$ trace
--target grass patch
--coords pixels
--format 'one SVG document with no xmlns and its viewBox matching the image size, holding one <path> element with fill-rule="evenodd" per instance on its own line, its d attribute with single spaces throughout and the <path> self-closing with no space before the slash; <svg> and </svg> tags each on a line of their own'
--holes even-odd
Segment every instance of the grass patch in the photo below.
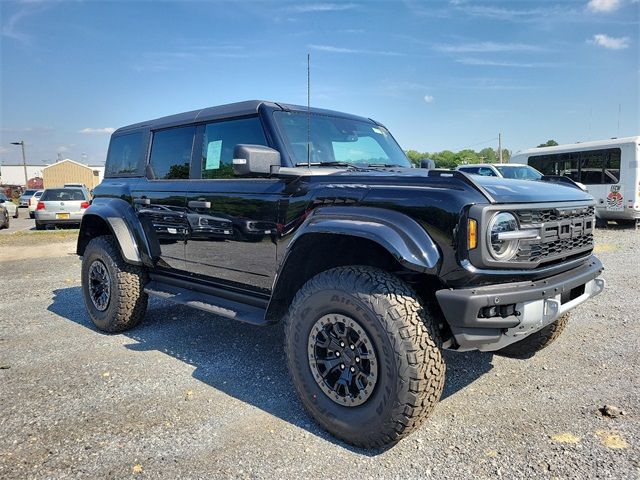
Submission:
<svg viewBox="0 0 640 480">
<path fill-rule="evenodd" d="M 60 243 L 68 242 L 77 239 L 79 230 L 77 229 L 70 229 L 66 230 L 54 230 L 32 231 L 20 231 L 0 236 L 0 246 L 20 245 L 20 246 L 37 244 Z"/>
</svg>

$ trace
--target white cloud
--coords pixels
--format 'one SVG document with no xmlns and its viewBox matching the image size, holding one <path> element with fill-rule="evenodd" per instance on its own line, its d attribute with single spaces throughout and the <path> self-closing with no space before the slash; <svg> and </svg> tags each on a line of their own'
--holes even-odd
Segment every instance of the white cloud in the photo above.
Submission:
<svg viewBox="0 0 640 480">
<path fill-rule="evenodd" d="M 350 48 L 338 47 L 327 45 L 309 44 L 311 45 L 306 46 L 310 49 L 331 53 L 352 54 L 382 55 L 383 56 L 406 56 L 406 54 L 398 52 L 391 51 L 377 50 L 355 49 Z"/>
<path fill-rule="evenodd" d="M 622 2 L 619 0 L 590 0 L 587 6 L 587 9 L 593 12 L 611 12 L 619 8 Z"/>
<path fill-rule="evenodd" d="M 443 52 L 464 53 L 504 52 L 534 52 L 544 50 L 540 47 L 535 45 L 518 43 L 501 43 L 488 41 L 486 42 L 460 44 L 444 44 L 436 45 L 435 49 Z"/>
<path fill-rule="evenodd" d="M 315 13 L 319 12 L 342 11 L 348 10 L 356 8 L 356 5 L 352 3 L 312 3 L 306 4 L 293 6 L 288 10 L 295 13 Z"/>
<path fill-rule="evenodd" d="M 69 151 L 69 148 L 65 146 L 60 146 L 57 148 L 57 152 L 60 153 L 64 153 Z"/>
<path fill-rule="evenodd" d="M 431 95 L 425 95 L 424 97 L 424 101 L 428 104 L 433 103 L 434 99 L 435 98 Z"/>
<path fill-rule="evenodd" d="M 114 132 L 115 128 L 110 127 L 106 127 L 104 128 L 85 128 L 78 131 L 78 133 L 87 134 L 110 134 Z"/>
<path fill-rule="evenodd" d="M 456 60 L 456 62 L 466 65 L 481 66 L 509 67 L 518 68 L 535 68 L 550 67 L 554 64 L 546 63 L 526 63 L 518 62 L 498 61 L 474 58 L 461 58 Z"/>
<path fill-rule="evenodd" d="M 630 43 L 629 37 L 611 37 L 605 34 L 595 34 L 592 39 L 586 41 L 588 42 L 608 49 L 615 50 L 619 50 L 624 49 L 629 47 Z"/>
</svg>

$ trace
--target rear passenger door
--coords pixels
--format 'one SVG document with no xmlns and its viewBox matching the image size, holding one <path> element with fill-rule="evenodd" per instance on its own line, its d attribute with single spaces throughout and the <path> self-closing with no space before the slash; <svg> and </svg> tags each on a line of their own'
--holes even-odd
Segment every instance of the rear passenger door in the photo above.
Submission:
<svg viewBox="0 0 640 480">
<path fill-rule="evenodd" d="M 259 116 L 218 121 L 201 126 L 194 156 L 191 189 L 187 195 L 187 207 L 191 233 L 186 243 L 186 268 L 191 274 L 204 277 L 224 287 L 268 293 L 271 288 L 276 269 L 276 250 L 278 202 L 283 196 L 285 183 L 283 179 L 262 177 L 248 178 L 235 177 L 232 164 L 234 147 L 239 144 L 268 145 Z"/>
<path fill-rule="evenodd" d="M 135 185 L 132 190 L 134 207 L 141 222 L 144 226 L 153 249 L 160 252 L 160 259 L 156 267 L 160 269 L 185 271 L 185 241 L 190 232 L 186 206 L 186 194 L 188 190 L 190 167 L 196 127 L 192 125 L 159 130 L 152 132 L 151 150 L 148 164 L 146 168 L 146 180 Z"/>
</svg>

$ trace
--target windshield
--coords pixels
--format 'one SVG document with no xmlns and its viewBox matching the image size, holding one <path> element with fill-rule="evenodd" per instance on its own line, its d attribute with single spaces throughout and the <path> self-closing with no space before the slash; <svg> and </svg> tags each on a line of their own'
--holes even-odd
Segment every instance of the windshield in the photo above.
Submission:
<svg viewBox="0 0 640 480">
<path fill-rule="evenodd" d="M 539 180 L 542 178 L 542 174 L 532 167 L 528 166 L 496 166 L 496 167 L 504 178 L 516 179 L 529 180 Z"/>
<path fill-rule="evenodd" d="M 274 118 L 296 165 L 306 164 L 308 160 L 307 147 L 308 138 L 310 138 L 310 160 L 312 164 L 334 163 L 349 164 L 360 166 L 400 166 L 410 168 L 411 164 L 402 150 L 385 128 L 368 122 L 311 113 L 310 117 L 304 112 L 274 112 Z"/>
</svg>

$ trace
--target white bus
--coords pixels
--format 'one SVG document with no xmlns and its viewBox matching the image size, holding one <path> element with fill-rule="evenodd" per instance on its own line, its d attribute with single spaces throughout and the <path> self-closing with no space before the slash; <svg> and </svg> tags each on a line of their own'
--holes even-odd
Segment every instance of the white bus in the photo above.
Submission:
<svg viewBox="0 0 640 480">
<path fill-rule="evenodd" d="M 596 200 L 596 215 L 599 220 L 634 221 L 640 220 L 640 136 L 600 141 L 596 141 L 530 149 L 515 153 L 508 162 L 527 164 L 535 168 L 545 175 L 553 175 L 566 176 L 577 182 L 584 184 Z"/>
</svg>

